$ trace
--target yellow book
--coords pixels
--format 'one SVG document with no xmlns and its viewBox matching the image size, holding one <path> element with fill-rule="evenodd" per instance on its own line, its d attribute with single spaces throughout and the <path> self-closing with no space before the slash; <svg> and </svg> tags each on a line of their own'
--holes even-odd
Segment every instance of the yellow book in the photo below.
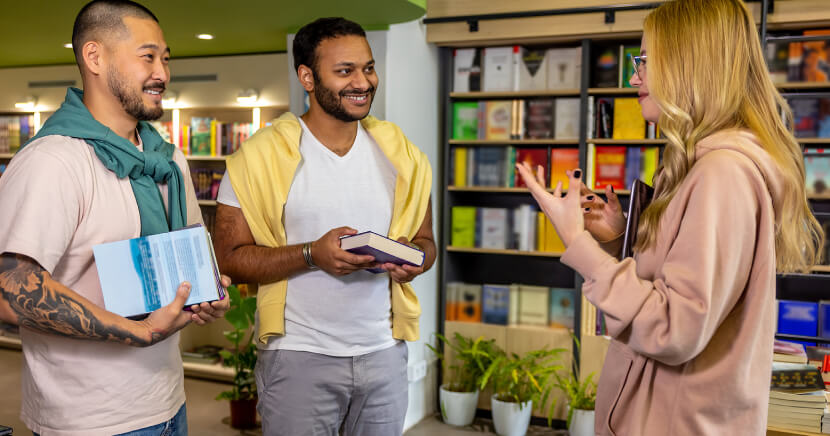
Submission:
<svg viewBox="0 0 830 436">
<path fill-rule="evenodd" d="M 216 150 L 217 128 L 217 124 L 216 120 L 210 120 L 210 156 L 216 156 Z"/>
<path fill-rule="evenodd" d="M 565 247 L 563 242 L 559 236 L 550 220 L 546 219 L 545 220 L 546 229 L 545 227 L 546 244 L 545 251 L 550 252 L 556 252 L 561 253 L 565 251 Z"/>
<path fill-rule="evenodd" d="M 454 187 L 466 187 L 467 169 L 467 147 L 455 147 L 454 152 L 454 160 L 455 164 L 454 173 Z"/>
<path fill-rule="evenodd" d="M 640 179 L 646 183 L 653 186 L 653 177 L 658 165 L 659 155 L 659 149 L 656 147 L 643 147 L 641 155 L 641 170 Z"/>
<path fill-rule="evenodd" d="M 191 155 L 190 144 L 190 126 L 185 124 L 182 128 L 182 136 L 181 141 L 183 153 L 186 155 Z"/>
<path fill-rule="evenodd" d="M 612 139 L 645 139 L 646 129 L 646 122 L 642 115 L 641 108 L 636 98 L 615 98 L 614 103 L 613 132 Z"/>
<path fill-rule="evenodd" d="M 546 233 L 546 227 L 545 223 L 547 220 L 543 212 L 537 212 L 537 232 L 536 251 L 545 251 Z"/>
</svg>

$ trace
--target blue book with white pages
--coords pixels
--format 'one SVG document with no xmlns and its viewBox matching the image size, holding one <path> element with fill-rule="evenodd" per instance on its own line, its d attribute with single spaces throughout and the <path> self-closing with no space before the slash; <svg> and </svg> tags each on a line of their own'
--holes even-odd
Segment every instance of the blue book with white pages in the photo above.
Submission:
<svg viewBox="0 0 830 436">
<path fill-rule="evenodd" d="M 172 302 L 181 283 L 187 280 L 191 285 L 191 291 L 185 306 L 224 299 L 225 295 L 208 232 L 201 224 L 166 233 L 96 245 L 93 250 L 104 299 L 105 309 L 125 317 L 138 317 L 158 309 Z"/>
</svg>

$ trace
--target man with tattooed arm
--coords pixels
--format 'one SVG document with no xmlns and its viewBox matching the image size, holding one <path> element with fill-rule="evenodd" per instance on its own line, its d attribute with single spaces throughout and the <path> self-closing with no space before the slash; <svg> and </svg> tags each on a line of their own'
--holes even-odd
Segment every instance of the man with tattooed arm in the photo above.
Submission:
<svg viewBox="0 0 830 436">
<path fill-rule="evenodd" d="M 147 122 L 162 116 L 161 97 L 170 78 L 168 63 L 170 52 L 155 16 L 142 6 L 127 0 L 96 0 L 86 5 L 77 16 L 73 29 L 72 44 L 83 81 L 83 91 L 70 87 L 61 108 L 50 117 L 36 136 L 14 157 L 0 183 L 0 319 L 20 325 L 23 355 L 21 420 L 37 434 L 58 436 L 131 434 L 152 435 L 187 435 L 185 399 L 177 332 L 191 321 L 201 325 L 223 316 L 228 307 L 228 300 L 191 306 L 191 313 L 182 310 L 190 291 L 189 283 L 181 283 L 174 301 L 140 321 L 132 321 L 105 310 L 92 248 L 98 244 L 166 232 L 202 221 L 185 158 L 179 150 L 163 140 Z"/>
</svg>

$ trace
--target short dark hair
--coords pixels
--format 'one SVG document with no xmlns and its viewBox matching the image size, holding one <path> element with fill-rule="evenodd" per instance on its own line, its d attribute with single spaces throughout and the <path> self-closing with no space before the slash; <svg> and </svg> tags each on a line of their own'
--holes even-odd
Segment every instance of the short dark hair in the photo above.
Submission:
<svg viewBox="0 0 830 436">
<path fill-rule="evenodd" d="M 73 50 L 78 64 L 82 66 L 82 48 L 83 44 L 94 38 L 100 38 L 102 34 L 123 37 L 128 30 L 122 19 L 127 16 L 145 19 L 151 19 L 158 23 L 157 17 L 147 8 L 135 2 L 128 0 L 93 0 L 85 5 L 78 14 L 74 22 L 72 38 Z"/>
<path fill-rule="evenodd" d="M 302 27 L 296 34 L 293 43 L 293 53 L 295 72 L 301 65 L 305 65 L 310 68 L 316 73 L 317 61 L 316 49 L 323 40 L 352 35 L 366 37 L 365 31 L 359 24 L 341 17 L 331 17 L 327 18 L 321 18 Z"/>
</svg>

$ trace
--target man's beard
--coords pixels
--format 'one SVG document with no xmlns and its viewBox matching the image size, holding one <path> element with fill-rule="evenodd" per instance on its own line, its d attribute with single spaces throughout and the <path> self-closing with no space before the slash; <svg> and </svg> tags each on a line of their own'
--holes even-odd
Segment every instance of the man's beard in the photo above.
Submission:
<svg viewBox="0 0 830 436">
<path fill-rule="evenodd" d="M 324 112 L 341 121 L 346 122 L 358 121 L 364 118 L 368 115 L 369 111 L 367 110 L 366 114 L 362 116 L 355 116 L 349 113 L 342 104 L 342 99 L 350 95 L 357 95 L 368 94 L 369 110 L 371 107 L 376 89 L 373 85 L 364 90 L 358 90 L 352 89 L 346 90 L 342 90 L 336 93 L 331 89 L 323 85 L 317 74 L 314 74 L 314 81 L 315 85 L 314 92 L 314 97 Z"/>
<path fill-rule="evenodd" d="M 163 107 L 147 107 L 143 101 L 143 88 L 141 93 L 137 93 L 131 90 L 122 78 L 119 72 L 113 67 L 108 74 L 108 86 L 111 92 L 119 101 L 126 112 L 139 121 L 150 121 L 160 119 L 163 115 Z M 164 84 L 159 86 L 164 90 Z"/>
</svg>

